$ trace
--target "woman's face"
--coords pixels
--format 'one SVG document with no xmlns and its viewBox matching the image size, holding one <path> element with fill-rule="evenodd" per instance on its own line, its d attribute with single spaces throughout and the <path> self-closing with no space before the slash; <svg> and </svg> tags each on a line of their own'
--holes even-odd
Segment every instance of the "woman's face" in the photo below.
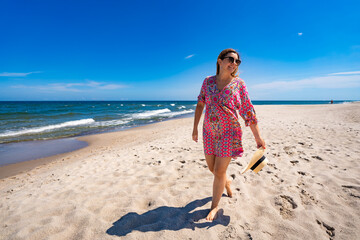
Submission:
<svg viewBox="0 0 360 240">
<path fill-rule="evenodd" d="M 232 52 L 231 52 L 227 54 L 226 54 L 223 60 L 219 59 L 218 58 L 218 62 L 220 67 L 220 72 L 222 72 L 224 71 L 229 73 L 230 74 L 237 70 L 238 65 L 236 64 L 236 60 L 238 60 L 239 59 L 237 54 Z M 231 58 L 228 57 L 232 57 L 234 60 L 235 61 L 231 62 Z"/>
</svg>

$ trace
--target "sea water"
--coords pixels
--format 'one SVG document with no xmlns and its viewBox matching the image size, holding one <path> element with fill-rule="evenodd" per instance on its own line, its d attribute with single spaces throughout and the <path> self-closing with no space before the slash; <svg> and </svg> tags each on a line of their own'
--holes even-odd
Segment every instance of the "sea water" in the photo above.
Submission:
<svg viewBox="0 0 360 240">
<path fill-rule="evenodd" d="M 117 131 L 152 123 L 182 117 L 193 117 L 197 101 L 29 101 L 5 102 L 0 102 L 0 165 L 11 163 L 23 160 L 30 160 L 29 155 L 25 153 L 36 152 L 39 154 L 30 159 L 48 156 L 55 154 L 74 150 L 87 145 L 78 141 L 73 137 L 111 131 Z M 276 104 L 281 105 L 326 104 L 330 104 L 330 101 L 253 101 L 253 105 L 272 105 Z M 335 104 L 351 102 L 349 101 L 334 101 Z M 66 144 L 62 139 L 66 138 Z M 50 149 L 54 149 L 51 151 L 46 151 Z"/>
</svg>

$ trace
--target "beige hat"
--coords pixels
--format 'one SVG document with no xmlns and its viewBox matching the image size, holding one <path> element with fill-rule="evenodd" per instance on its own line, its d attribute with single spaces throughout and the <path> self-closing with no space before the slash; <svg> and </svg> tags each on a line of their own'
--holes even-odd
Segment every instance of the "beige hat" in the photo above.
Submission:
<svg viewBox="0 0 360 240">
<path fill-rule="evenodd" d="M 264 152 L 265 151 L 263 147 L 260 147 L 254 154 L 251 160 L 247 166 L 245 167 L 241 173 L 242 174 L 246 172 L 246 171 L 250 169 L 257 173 L 268 163 L 268 159 L 265 157 Z"/>
</svg>

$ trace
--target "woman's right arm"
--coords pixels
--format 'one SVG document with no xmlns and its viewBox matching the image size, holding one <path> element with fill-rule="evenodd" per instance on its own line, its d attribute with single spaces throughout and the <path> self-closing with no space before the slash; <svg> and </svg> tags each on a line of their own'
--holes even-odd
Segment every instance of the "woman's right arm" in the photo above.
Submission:
<svg viewBox="0 0 360 240">
<path fill-rule="evenodd" d="M 201 101 L 198 101 L 195 112 L 194 123 L 193 129 L 192 138 L 195 142 L 198 142 L 198 126 L 203 110 L 205 106 L 205 103 Z"/>
<path fill-rule="evenodd" d="M 193 131 L 192 135 L 192 139 L 196 142 L 198 142 L 198 125 L 204 108 L 206 99 L 206 91 L 207 81 L 209 77 L 207 77 L 203 82 L 198 98 L 197 98 L 198 100 L 195 112 L 194 123 Z"/>
</svg>

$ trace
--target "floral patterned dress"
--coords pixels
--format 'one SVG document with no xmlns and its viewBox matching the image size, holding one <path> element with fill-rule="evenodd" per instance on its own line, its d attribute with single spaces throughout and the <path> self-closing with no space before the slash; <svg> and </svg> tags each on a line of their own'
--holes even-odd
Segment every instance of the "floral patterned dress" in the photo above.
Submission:
<svg viewBox="0 0 360 240">
<path fill-rule="evenodd" d="M 239 120 L 238 112 L 244 120 L 246 127 L 257 122 L 255 110 L 248 96 L 246 86 L 243 80 L 237 77 L 234 79 L 220 91 L 216 85 L 216 76 L 209 76 L 204 80 L 198 99 L 206 104 L 206 110 L 203 128 L 203 141 L 205 154 L 210 155 L 214 155 L 220 157 L 230 157 L 234 158 L 241 157 L 243 153 L 242 140 L 242 132 Z"/>
</svg>

